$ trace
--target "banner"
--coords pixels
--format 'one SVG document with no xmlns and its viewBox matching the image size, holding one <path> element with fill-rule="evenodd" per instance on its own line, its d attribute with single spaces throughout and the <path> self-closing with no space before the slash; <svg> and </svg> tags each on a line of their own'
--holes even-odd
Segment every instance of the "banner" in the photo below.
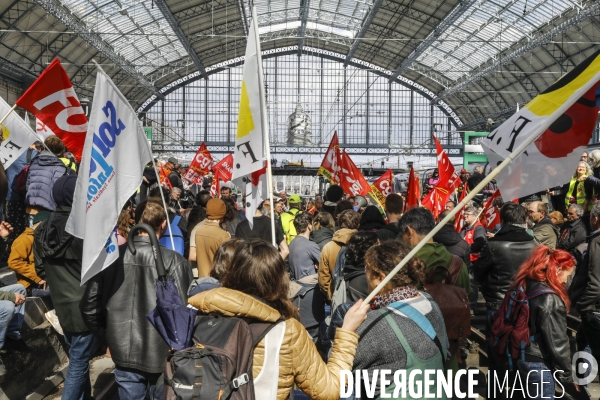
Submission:
<svg viewBox="0 0 600 400">
<path fill-rule="evenodd" d="M 80 161 L 88 127 L 88 122 L 80 102 L 66 72 L 57 57 L 52 62 L 40 75 L 36 80 L 16 102 L 19 106 L 32 113 L 63 141 L 68 150 L 73 154 L 77 161 Z M 112 127 L 116 121 L 112 120 Z"/>
<path fill-rule="evenodd" d="M 72 209 L 65 230 L 76 237 L 83 239 L 83 251 L 81 280 L 82 284 L 117 260 L 119 254 L 115 227 L 122 208 L 141 184 L 144 167 L 152 158 L 142 126 L 130 104 L 102 69 L 98 65 L 93 105 L 74 196 Z"/>
<path fill-rule="evenodd" d="M 346 193 L 350 193 L 354 196 L 366 196 L 370 188 L 369 184 L 349 156 L 342 150 L 341 161 L 341 171 L 342 171 L 340 184 L 342 188 Z"/>
<path fill-rule="evenodd" d="M 537 138 L 496 177 L 496 182 L 504 197 L 508 199 L 520 198 L 568 182 L 581 155 L 586 149 L 597 121 L 599 108 L 600 50 L 588 58 L 535 98 L 482 140 L 483 149 L 490 162 L 491 167 L 495 167 L 532 135 Z"/>
<path fill-rule="evenodd" d="M 340 174 L 341 160 L 338 136 L 336 131 L 333 136 L 323 160 L 321 166 L 319 167 L 318 174 L 328 179 L 331 184 L 340 184 Z"/>
<path fill-rule="evenodd" d="M 202 185 L 203 177 L 208 173 L 211 168 L 212 162 L 212 157 L 206 146 L 207 145 L 203 142 L 199 148 L 190 165 L 186 174 L 183 178 L 194 184 Z"/>
<path fill-rule="evenodd" d="M 268 122 L 263 121 L 263 113 L 261 97 L 261 89 L 259 83 L 259 64 L 261 60 L 260 43 L 256 41 L 257 35 L 256 29 L 257 21 L 253 21 L 249 29 L 243 71 L 237 129 L 234 148 L 233 161 L 233 173 L 231 178 L 237 186 L 244 187 L 241 178 L 265 167 L 265 155 L 264 130 L 268 126 L 262 126 Z"/>
<path fill-rule="evenodd" d="M 497 198 L 501 197 L 499 190 L 496 190 L 494 194 L 488 199 L 480 216 L 479 221 L 486 229 L 494 229 L 496 225 L 500 224 L 500 215 L 499 210 L 495 207 L 493 203 Z"/>
<path fill-rule="evenodd" d="M 33 130 L 16 112 L 11 112 L 12 107 L 8 105 L 4 99 L 0 97 L 0 118 L 10 112 L 8 116 L 0 127 L 1 131 L 0 140 L 0 160 L 5 170 L 24 152 L 38 139 Z"/>
<path fill-rule="evenodd" d="M 421 189 L 419 180 L 414 171 L 414 169 L 411 165 L 408 183 L 406 199 L 404 213 L 410 209 L 420 206 L 420 196 L 421 198 L 420 189 Z"/>
<path fill-rule="evenodd" d="M 393 178 L 394 180 L 393 171 L 390 169 L 385 173 L 376 181 L 370 185 L 370 192 L 377 200 L 381 205 L 384 205 L 386 197 L 393 192 Z"/>
<path fill-rule="evenodd" d="M 233 166 L 233 155 L 229 154 L 220 161 L 213 166 L 212 169 L 215 176 L 219 175 L 224 182 L 228 182 L 232 180 Z"/>
</svg>

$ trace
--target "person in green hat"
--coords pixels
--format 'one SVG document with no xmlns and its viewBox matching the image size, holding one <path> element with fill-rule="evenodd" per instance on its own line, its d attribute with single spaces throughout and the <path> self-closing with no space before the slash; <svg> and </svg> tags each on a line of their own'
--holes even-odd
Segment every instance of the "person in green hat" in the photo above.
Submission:
<svg viewBox="0 0 600 400">
<path fill-rule="evenodd" d="M 297 235 L 296 229 L 293 222 L 294 222 L 296 215 L 302 213 L 301 208 L 301 197 L 297 194 L 292 194 L 289 198 L 289 210 L 281 214 L 281 221 L 284 234 L 285 235 L 288 246 Z"/>
</svg>

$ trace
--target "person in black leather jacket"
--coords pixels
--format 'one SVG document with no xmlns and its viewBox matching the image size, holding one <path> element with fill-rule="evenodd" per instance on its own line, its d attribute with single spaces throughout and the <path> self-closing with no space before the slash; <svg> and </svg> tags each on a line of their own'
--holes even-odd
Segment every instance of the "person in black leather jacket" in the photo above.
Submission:
<svg viewBox="0 0 600 400">
<path fill-rule="evenodd" d="M 518 367 L 521 378 L 526 377 L 530 393 L 539 393 L 532 398 L 554 398 L 554 376 L 567 391 L 578 388 L 573 382 L 573 377 L 569 339 L 567 335 L 567 314 L 570 304 L 565 285 L 569 277 L 573 273 L 576 262 L 572 255 L 563 250 L 554 250 L 540 244 L 523 264 L 515 277 L 514 287 L 523 287 L 528 295 L 539 289 L 551 289 L 554 293 L 542 294 L 529 299 L 529 335 L 534 338 L 524 349 L 524 359 L 518 360 Z M 529 373 L 533 371 L 538 373 Z"/>
<path fill-rule="evenodd" d="M 91 331 L 108 345 L 115 365 L 115 378 L 121 399 L 133 400 L 146 398 L 148 388 L 151 394 L 162 370 L 169 348 L 145 316 L 156 306 L 156 287 L 157 273 L 149 237 L 141 235 L 129 239 L 135 241 L 136 255 L 130 252 L 126 245 L 120 246 L 118 260 L 89 281 L 80 306 L 83 319 Z M 162 256 L 169 279 L 173 279 L 183 303 L 187 300 L 187 290 L 192 280 L 192 270 L 189 262 L 177 253 L 161 246 Z M 166 231 L 166 215 L 164 209 L 153 201 L 139 204 L 136 210 L 136 222 L 151 225 L 159 239 Z"/>
<path fill-rule="evenodd" d="M 489 239 L 482 249 L 480 256 L 473 264 L 474 275 L 480 286 L 481 291 L 486 301 L 487 314 L 493 314 L 500 306 L 512 283 L 513 277 L 521 265 L 529 256 L 534 247 L 538 245 L 534 238 L 525 231 L 527 215 L 525 209 L 521 206 L 510 202 L 503 205 L 500 214 L 502 227 L 493 238 Z"/>
<path fill-rule="evenodd" d="M 557 248 L 559 249 L 563 249 L 573 254 L 576 247 L 585 241 L 587 236 L 587 232 L 585 224 L 583 222 L 582 218 L 584 211 L 582 207 L 576 204 L 569 205 L 567 212 L 567 221 L 563 226 L 558 239 Z"/>
</svg>

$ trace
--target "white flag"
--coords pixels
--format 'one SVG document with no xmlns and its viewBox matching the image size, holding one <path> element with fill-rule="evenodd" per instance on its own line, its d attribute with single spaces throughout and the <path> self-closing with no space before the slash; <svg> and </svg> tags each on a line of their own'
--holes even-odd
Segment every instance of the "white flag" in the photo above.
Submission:
<svg viewBox="0 0 600 400">
<path fill-rule="evenodd" d="M 263 138 L 266 121 L 263 121 L 263 103 L 261 99 L 261 92 L 259 74 L 259 64 L 261 60 L 260 44 L 256 41 L 256 24 L 253 20 L 248 36 L 243 73 L 237 128 L 233 158 L 233 172 L 232 179 L 237 186 L 244 187 L 240 178 L 263 168 L 265 159 L 264 155 L 265 149 Z"/>
<path fill-rule="evenodd" d="M 10 114 L 0 126 L 0 160 L 5 170 L 24 152 L 37 140 L 32 128 L 15 112 L 11 112 L 11 107 L 7 104 L 5 100 L 0 97 L 0 118 L 10 112 Z"/>
<path fill-rule="evenodd" d="M 504 200 L 513 200 L 563 184 L 571 179 L 581 155 L 587 147 L 596 124 L 599 109 L 598 104 L 600 73 L 600 52 L 596 52 L 525 106 L 482 140 L 482 145 L 493 169 L 532 135 L 537 138 L 497 176 L 496 180 Z"/>
<path fill-rule="evenodd" d="M 266 199 L 269 199 L 269 195 L 267 185 L 267 165 L 264 168 L 251 174 L 247 177 L 247 181 L 245 185 L 246 201 L 246 209 L 245 213 L 251 229 L 253 228 L 253 218 L 257 209 L 259 204 Z"/>
<path fill-rule="evenodd" d="M 117 239 L 115 226 L 122 207 L 141 184 L 144 166 L 151 161 L 151 155 L 142 126 L 130 104 L 102 69 L 98 67 L 94 97 L 72 209 L 66 228 L 67 232 L 77 237 L 84 239 L 81 282 L 85 282 L 115 261 L 118 257 Z"/>
</svg>

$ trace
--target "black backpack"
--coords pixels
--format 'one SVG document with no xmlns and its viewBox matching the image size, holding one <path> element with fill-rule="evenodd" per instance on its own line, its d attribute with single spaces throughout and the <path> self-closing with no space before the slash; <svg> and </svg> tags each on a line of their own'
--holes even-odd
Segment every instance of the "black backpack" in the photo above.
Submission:
<svg viewBox="0 0 600 400">
<path fill-rule="evenodd" d="M 254 348 L 281 319 L 273 323 L 234 317 L 200 315 L 196 318 L 193 339 L 193 346 L 170 354 L 167 359 L 163 370 L 164 380 L 164 400 L 213 400 L 218 399 L 255 400 L 252 372 Z"/>
</svg>

